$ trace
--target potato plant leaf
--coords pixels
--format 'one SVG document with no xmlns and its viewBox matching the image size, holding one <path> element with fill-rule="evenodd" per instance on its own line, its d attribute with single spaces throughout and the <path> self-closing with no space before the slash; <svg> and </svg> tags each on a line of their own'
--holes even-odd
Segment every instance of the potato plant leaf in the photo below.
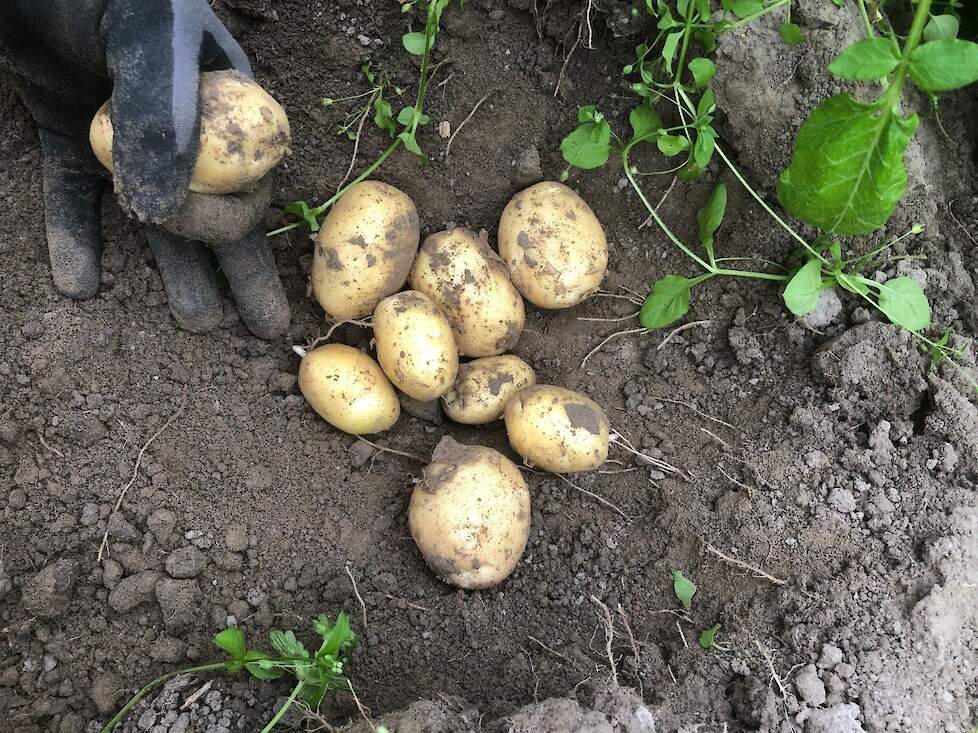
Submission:
<svg viewBox="0 0 978 733">
<path fill-rule="evenodd" d="M 892 214 L 905 191 L 907 178 L 902 158 L 918 124 L 916 113 L 905 119 L 890 108 L 858 102 L 843 92 L 823 102 L 814 110 L 798 132 L 791 163 L 778 180 L 777 193 L 781 204 L 794 216 L 826 231 L 843 235 L 869 233 L 882 227 Z"/>
<path fill-rule="evenodd" d="M 811 259 L 797 271 L 788 283 L 783 294 L 783 298 L 787 307 L 794 315 L 801 317 L 812 311 L 818 302 L 820 292 L 823 288 L 821 273 L 821 262 L 816 259 Z"/>
<path fill-rule="evenodd" d="M 896 67 L 900 58 L 896 45 L 890 39 L 874 36 L 856 42 L 845 49 L 827 66 L 830 72 L 844 79 L 859 81 L 872 80 L 884 77 Z"/>
<path fill-rule="evenodd" d="M 401 40 L 403 46 L 408 53 L 417 56 L 423 56 L 425 48 L 425 34 L 421 32 L 411 32 L 403 35 Z"/>
<path fill-rule="evenodd" d="M 600 121 L 586 122 L 581 124 L 561 141 L 560 148 L 565 161 L 581 169 L 591 169 L 600 167 L 607 161 L 610 154 L 611 130 L 608 122 L 601 116 Z"/>
<path fill-rule="evenodd" d="M 716 69 L 715 64 L 709 59 L 700 57 L 690 60 L 688 65 L 694 79 L 694 85 L 698 90 L 706 87 L 716 74 Z"/>
<path fill-rule="evenodd" d="M 878 302 L 880 310 L 895 324 L 912 331 L 920 331 L 930 325 L 930 306 L 925 294 L 917 282 L 908 276 L 900 276 L 878 285 L 879 293 Z"/>
<path fill-rule="evenodd" d="M 932 16 L 926 25 L 923 31 L 923 39 L 927 42 L 948 39 L 953 39 L 957 37 L 960 26 L 960 22 L 956 16 L 948 14 Z"/>
<path fill-rule="evenodd" d="M 697 592 L 697 587 L 692 581 L 685 577 L 681 570 L 673 570 L 673 583 L 674 593 L 686 610 L 690 610 L 692 597 Z"/>
<path fill-rule="evenodd" d="M 932 41 L 921 45 L 914 49 L 910 56 L 909 74 L 914 83 L 922 90 L 933 93 L 955 89 L 968 85 L 978 80 L 978 44 L 960 39 L 952 38 Z"/>
<path fill-rule="evenodd" d="M 645 103 L 644 103 L 631 110 L 629 117 L 629 121 L 633 131 L 632 142 L 637 142 L 655 136 L 662 127 L 663 123 L 662 119 L 658 112 Z"/>
<path fill-rule="evenodd" d="M 684 137 L 673 135 L 662 135 L 656 139 L 656 143 L 659 150 L 667 157 L 672 157 L 688 149 L 690 144 L 688 139 Z"/>
<path fill-rule="evenodd" d="M 649 329 L 656 329 L 665 327 L 675 322 L 689 311 L 690 291 L 696 281 L 677 275 L 667 275 L 654 283 L 652 290 L 643 303 L 640 312 L 640 322 L 643 327 Z"/>
<path fill-rule="evenodd" d="M 698 230 L 700 242 L 707 251 L 711 264 L 714 260 L 714 236 L 724 217 L 727 200 L 727 192 L 724 184 L 720 183 L 713 190 L 707 202 L 697 213 Z"/>
<path fill-rule="evenodd" d="M 803 43 L 805 40 L 799 25 L 791 22 L 784 22 L 779 28 L 779 32 L 784 42 L 789 45 L 797 45 Z"/>
</svg>

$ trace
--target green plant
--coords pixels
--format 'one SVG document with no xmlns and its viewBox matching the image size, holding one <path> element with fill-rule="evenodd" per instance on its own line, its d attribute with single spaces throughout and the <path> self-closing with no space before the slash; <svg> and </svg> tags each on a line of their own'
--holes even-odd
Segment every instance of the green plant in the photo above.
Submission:
<svg viewBox="0 0 978 733">
<path fill-rule="evenodd" d="M 692 278 L 670 273 L 655 282 L 639 313 L 642 327 L 653 329 L 669 326 L 688 313 L 692 288 L 720 275 L 784 283 L 785 304 L 794 315 L 803 316 L 815 308 L 822 290 L 837 286 L 860 297 L 895 323 L 909 330 L 935 363 L 945 359 L 956 365 L 963 351 L 950 346 L 947 338 L 932 340 L 921 332 L 930 326 L 930 306 L 920 286 L 908 276 L 879 282 L 862 274 L 869 264 L 902 236 L 861 257 L 846 259 L 836 235 L 868 233 L 881 227 L 891 216 L 907 185 L 902 157 L 918 122 L 915 114 L 905 118 L 899 111 L 900 92 L 907 79 L 931 94 L 978 81 L 978 45 L 946 36 L 957 28 L 945 15 L 930 17 L 931 0 L 918 0 L 910 32 L 902 47 L 889 27 L 884 38 L 876 36 L 863 1 L 858 0 L 869 36 L 844 51 L 829 69 L 847 79 L 876 79 L 885 87 L 878 101 L 865 105 L 842 93 L 820 104 L 799 132 L 791 165 L 779 178 L 778 193 L 782 205 L 796 217 L 824 231 L 811 243 L 797 232 L 751 186 L 719 144 L 713 124 L 717 104 L 710 83 L 716 68 L 707 56 L 691 57 L 694 44 L 707 55 L 715 48 L 716 35 L 782 6 L 791 7 L 785 0 L 762 6 L 754 0 L 724 0 L 723 7 L 740 18 L 712 21 L 709 0 L 678 0 L 675 18 L 666 0 L 645 3 L 659 31 L 651 43 L 637 46 L 635 61 L 624 67 L 625 75 L 638 75 L 630 87 L 642 100 L 629 114 L 631 135 L 621 139 L 594 105 L 580 108 L 577 126 L 560 145 L 569 166 L 587 169 L 603 166 L 613 153 L 620 158 L 626 177 L 658 228 L 700 270 Z M 759 205 L 801 246 L 790 267 L 757 258 L 716 257 L 715 238 L 724 216 L 728 192 L 722 183 L 715 187 L 705 206 L 697 212 L 699 251 L 684 243 L 663 220 L 640 186 L 641 177 L 674 173 L 685 181 L 699 176 L 716 156 Z M 641 173 L 630 159 L 637 147 L 653 143 L 664 157 L 682 161 L 665 170 Z M 662 101 L 673 108 L 677 124 L 666 125 L 656 105 Z M 787 42 L 797 41 L 800 34 L 782 24 L 781 33 Z M 763 267 L 750 268 L 733 265 L 753 260 Z M 920 42 L 926 28 L 932 40 Z M 908 234 L 921 232 L 916 225 Z"/>
<path fill-rule="evenodd" d="M 691 600 L 697 589 L 696 585 L 690 580 L 685 577 L 681 570 L 674 570 L 672 574 L 673 576 L 673 586 L 675 595 L 682 605 L 687 611 L 691 609 Z"/>
<path fill-rule="evenodd" d="M 717 623 L 700 633 L 698 638 L 698 642 L 701 647 L 708 650 L 723 652 L 727 652 L 731 651 L 732 647 L 718 642 L 716 638 L 721 628 L 721 624 Z"/>
<path fill-rule="evenodd" d="M 101 733 L 108 733 L 116 727 L 145 695 L 163 683 L 180 675 L 221 670 L 233 674 L 243 670 L 260 680 L 274 680 L 290 674 L 297 681 L 286 701 L 260 733 L 269 733 L 295 702 L 300 701 L 314 711 L 328 691 L 350 689 L 348 681 L 343 676 L 343 665 L 346 652 L 356 639 L 345 613 L 340 613 L 334 623 L 322 614 L 313 621 L 312 626 L 321 639 L 320 647 L 311 654 L 291 631 L 271 630 L 269 640 L 278 657 L 248 648 L 242 631 L 234 627 L 228 628 L 213 637 L 213 642 L 230 656 L 228 660 L 190 667 L 161 675 L 139 690 L 113 718 L 102 729 Z"/>
<path fill-rule="evenodd" d="M 349 189 L 367 178 L 376 170 L 402 145 L 423 163 L 428 160 L 417 139 L 418 129 L 432 120 L 422 111 L 427 91 L 431 68 L 431 54 L 439 30 L 442 15 L 452 0 L 413 0 L 402 5 L 402 12 L 408 12 L 417 5 L 425 14 L 425 27 L 423 32 L 408 32 L 402 38 L 402 45 L 408 53 L 421 57 L 417 94 L 413 105 L 404 106 L 394 118 L 392 107 L 382 94 L 388 83 L 384 79 L 376 77 L 368 66 L 360 68 L 372 89 L 364 94 L 370 96 L 369 104 L 375 111 L 374 121 L 377 127 L 389 134 L 393 140 L 378 157 L 350 182 L 341 186 L 334 195 L 318 206 L 310 207 L 306 201 L 294 201 L 285 208 L 285 213 L 298 217 L 298 221 L 268 232 L 268 236 L 274 236 L 306 224 L 312 232 L 318 231 L 320 218 Z M 354 123 L 348 118 L 339 128 L 348 135 Z M 330 104 L 344 100 L 325 99 Z M 394 91 L 399 94 L 399 88 L 394 87 Z M 358 132 L 351 139 L 360 137 Z"/>
</svg>

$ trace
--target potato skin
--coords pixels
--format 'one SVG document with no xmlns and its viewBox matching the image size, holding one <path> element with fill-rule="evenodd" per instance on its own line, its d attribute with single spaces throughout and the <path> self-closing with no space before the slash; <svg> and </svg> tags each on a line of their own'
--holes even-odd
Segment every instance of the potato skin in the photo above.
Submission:
<svg viewBox="0 0 978 733">
<path fill-rule="evenodd" d="M 609 442 L 609 422 L 601 407 L 584 395 L 569 389 L 550 385 L 535 385 L 522 390 L 508 401 L 503 415 L 511 447 L 532 465 L 556 473 L 569 473 L 593 470 L 607 459 Z"/>
<path fill-rule="evenodd" d="M 355 185 L 333 205 L 318 234 L 311 274 L 313 293 L 329 317 L 336 320 L 360 319 L 372 313 L 382 298 L 397 292 L 406 281 L 416 254 L 420 237 L 419 220 L 415 204 L 407 194 L 385 183 L 367 180 Z"/>
<path fill-rule="evenodd" d="M 411 534 L 430 568 L 442 581 L 467 589 L 487 588 L 499 584 L 513 572 L 524 551 L 530 528 L 531 506 L 529 489 L 517 466 L 495 450 L 479 446 L 464 446 L 446 435 L 434 450 L 431 463 L 424 469 L 424 480 L 413 491 L 408 511 L 408 521 Z"/>
<path fill-rule="evenodd" d="M 523 296 L 540 307 L 553 309 L 573 306 L 598 289 L 607 269 L 608 247 L 603 228 L 591 209 L 573 190 L 558 182 L 542 182 L 526 189 L 515 195 L 505 207 L 500 220 L 498 239 L 499 251 L 511 274 L 512 280 Z"/>
<path fill-rule="evenodd" d="M 461 355 L 479 357 L 501 354 L 515 347 L 525 323 L 525 308 L 522 298 L 510 280 L 509 272 L 502 260 L 489 246 L 484 232 L 481 236 L 465 228 L 457 228 L 431 235 L 425 239 L 410 274 L 411 287 L 429 296 L 450 320 Z"/>
<path fill-rule="evenodd" d="M 395 390 L 377 363 L 368 355 L 353 347 L 334 343 L 319 347 L 307 353 L 299 365 L 298 382 L 301 392 L 315 411 L 332 425 L 345 432 L 356 435 L 380 432 L 391 428 L 400 416 L 400 405 Z"/>
<path fill-rule="evenodd" d="M 507 402 L 520 390 L 535 383 L 536 377 L 531 367 L 513 354 L 480 358 L 459 366 L 458 375 L 451 390 L 442 397 L 445 413 L 452 420 L 459 423 L 473 425 L 490 423 L 502 417 Z"/>
<path fill-rule="evenodd" d="M 448 391 L 456 379 L 459 364 L 457 349 L 449 323 L 444 315 L 428 297 L 416 291 L 409 290 L 385 298 L 378 305 L 374 313 L 373 325 L 379 364 L 392 382 L 403 392 L 416 400 L 427 401 L 436 399 Z"/>
<path fill-rule="evenodd" d="M 197 157 L 189 185 L 190 191 L 211 194 L 226 194 L 248 190 L 278 164 L 290 151 L 290 125 L 284 109 L 256 82 L 235 70 L 202 72 L 200 79 L 200 130 Z M 113 171 L 111 105 L 108 100 L 95 115 L 89 130 L 90 143 L 96 156 L 106 169 Z"/>
</svg>

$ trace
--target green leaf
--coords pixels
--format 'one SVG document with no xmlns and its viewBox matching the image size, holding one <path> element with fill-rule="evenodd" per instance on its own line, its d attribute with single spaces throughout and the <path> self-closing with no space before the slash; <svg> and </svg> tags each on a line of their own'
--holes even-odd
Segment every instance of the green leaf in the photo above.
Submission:
<svg viewBox="0 0 978 733">
<path fill-rule="evenodd" d="M 687 610 L 691 610 L 691 600 L 697 589 L 696 585 L 690 580 L 685 577 L 681 570 L 673 570 L 673 586 L 675 594 L 680 601 L 683 607 Z"/>
<path fill-rule="evenodd" d="M 877 286 L 880 291 L 878 301 L 880 309 L 893 323 L 911 331 L 919 331 L 930 326 L 930 307 L 926 296 L 916 281 L 906 275 L 889 280 Z"/>
<path fill-rule="evenodd" d="M 821 262 L 816 259 L 811 259 L 797 271 L 788 283 L 783 294 L 784 301 L 788 309 L 795 315 L 801 317 L 812 311 L 817 304 L 823 285 L 821 273 Z"/>
<path fill-rule="evenodd" d="M 696 0 L 695 5 L 697 12 L 702 20 L 706 20 L 711 16 L 710 0 Z"/>
<path fill-rule="evenodd" d="M 701 243 L 707 251 L 711 264 L 714 260 L 714 236 L 724 217 L 727 200 L 727 192 L 724 184 L 720 183 L 713 190 L 707 202 L 697 213 L 697 219 L 699 230 L 699 238 Z"/>
<path fill-rule="evenodd" d="M 414 118 L 415 110 L 413 106 L 407 106 L 400 111 L 397 118 L 398 123 L 403 126 L 407 126 L 411 124 Z M 429 116 L 422 113 L 419 117 L 418 125 L 424 125 L 429 123 L 431 119 Z"/>
<path fill-rule="evenodd" d="M 284 208 L 284 212 L 300 218 L 307 224 L 312 232 L 317 232 L 320 227 L 318 219 L 318 210 L 310 209 L 308 205 L 305 201 L 300 200 L 291 202 Z"/>
<path fill-rule="evenodd" d="M 749 17 L 760 13 L 763 9 L 763 4 L 758 0 L 733 0 L 728 3 L 723 3 L 724 7 L 741 19 Z"/>
<path fill-rule="evenodd" d="M 271 645 L 281 656 L 286 657 L 306 658 L 310 655 L 302 643 L 295 636 L 291 630 L 285 631 L 274 629 L 270 631 L 269 638 Z"/>
<path fill-rule="evenodd" d="M 666 70 L 672 74 L 672 64 L 680 41 L 684 33 L 680 31 L 669 34 L 666 38 L 662 48 L 661 54 L 665 64 Z"/>
<path fill-rule="evenodd" d="M 844 79 L 860 81 L 880 79 L 895 69 L 900 58 L 896 45 L 889 39 L 877 36 L 859 40 L 845 49 L 827 66 L 830 72 Z"/>
<path fill-rule="evenodd" d="M 561 141 L 560 148 L 565 161 L 579 168 L 586 169 L 593 169 L 602 166 L 608 159 L 610 153 L 611 131 L 609 124 L 603 119 L 599 122 L 586 122 L 580 125 Z"/>
<path fill-rule="evenodd" d="M 953 327 L 948 327 L 940 338 L 929 348 L 928 352 L 930 356 L 929 371 L 934 371 L 948 356 L 948 351 L 947 347 L 951 335 L 953 331 Z"/>
<path fill-rule="evenodd" d="M 676 275 L 667 275 L 654 283 L 652 290 L 643 303 L 640 312 L 640 322 L 643 327 L 649 329 L 656 329 L 665 327 L 675 322 L 689 311 L 690 289 L 695 285 L 695 281 Z"/>
<path fill-rule="evenodd" d="M 245 638 L 243 632 L 239 629 L 235 627 L 229 627 L 220 632 L 213 637 L 213 643 L 226 652 L 235 660 L 243 659 L 247 651 Z"/>
<path fill-rule="evenodd" d="M 715 147 L 716 132 L 711 126 L 706 126 L 699 129 L 693 150 L 693 157 L 698 166 L 702 169 L 706 168 L 712 158 Z"/>
<path fill-rule="evenodd" d="M 843 289 L 858 295 L 863 296 L 869 294 L 869 288 L 866 284 L 864 278 L 857 274 L 839 272 L 834 275 L 836 280 Z"/>
<path fill-rule="evenodd" d="M 402 142 L 407 150 L 415 155 L 423 161 L 427 163 L 427 157 L 422 150 L 417 142 L 415 134 L 413 134 L 409 131 L 405 130 L 397 136 Z"/>
<path fill-rule="evenodd" d="M 662 135 L 656 139 L 656 143 L 659 150 L 667 157 L 672 157 L 679 154 L 684 151 L 689 149 L 690 145 L 689 140 L 684 137 L 673 135 Z"/>
<path fill-rule="evenodd" d="M 349 623 L 349 619 L 345 613 L 340 612 L 334 624 L 324 615 L 319 616 L 313 623 L 314 628 L 323 639 L 323 643 L 317 656 L 324 654 L 335 657 L 343 650 L 353 644 L 356 638 Z"/>
<path fill-rule="evenodd" d="M 709 59 L 700 57 L 692 59 L 688 65 L 694 79 L 694 84 L 695 88 L 700 89 L 705 88 L 716 74 L 716 68 L 714 63 Z"/>
<path fill-rule="evenodd" d="M 257 651 L 248 651 L 244 659 L 248 660 L 244 667 L 254 678 L 262 680 L 272 680 L 280 678 L 285 674 L 284 670 L 273 665 L 271 658 L 267 654 Z"/>
<path fill-rule="evenodd" d="M 910 55 L 909 73 L 914 83 L 921 89 L 931 93 L 950 90 L 966 86 L 978 80 L 978 44 L 960 39 L 944 39 L 925 43 L 917 47 Z"/>
<path fill-rule="evenodd" d="M 716 108 L 715 94 L 712 89 L 707 89 L 701 97 L 697 105 L 697 119 L 702 119 L 711 114 Z"/>
<path fill-rule="evenodd" d="M 663 124 L 661 116 L 657 111 L 652 109 L 648 104 L 643 103 L 633 109 L 629 115 L 629 121 L 633 131 L 632 142 L 636 142 L 656 135 Z"/>
<path fill-rule="evenodd" d="M 701 647 L 708 650 L 717 647 L 716 636 L 722 626 L 718 623 L 717 623 L 702 632 L 698 638 L 698 642 Z"/>
<path fill-rule="evenodd" d="M 401 40 L 404 48 L 409 53 L 416 56 L 423 56 L 425 49 L 426 38 L 424 33 L 418 32 L 411 32 L 403 35 Z"/>
<path fill-rule="evenodd" d="M 577 118 L 579 123 L 596 122 L 604 119 L 603 115 L 597 111 L 596 105 L 585 105 L 578 108 Z"/>
<path fill-rule="evenodd" d="M 866 234 L 881 228 L 893 213 L 906 188 L 907 176 L 903 163 L 903 156 L 919 121 L 916 114 L 904 119 L 890 109 L 860 103 L 844 93 L 827 99 L 815 109 L 798 132 L 791 164 L 779 177 L 777 191 L 780 202 L 793 216 L 829 232 L 840 234 Z"/>
<path fill-rule="evenodd" d="M 716 40 L 716 33 L 708 30 L 701 29 L 693 32 L 693 39 L 702 46 L 703 52 L 709 54 L 713 53 L 717 49 Z"/>
<path fill-rule="evenodd" d="M 372 85 L 375 83 L 375 76 L 371 68 L 371 62 L 367 62 L 363 63 L 360 67 L 361 72 L 364 76 L 368 83 Z"/>
<path fill-rule="evenodd" d="M 795 45 L 802 44 L 805 39 L 798 24 L 790 22 L 784 22 L 779 28 L 779 32 L 784 42 L 789 45 Z"/>
<path fill-rule="evenodd" d="M 375 99 L 373 105 L 375 111 L 374 120 L 375 125 L 380 129 L 387 132 L 392 137 L 397 133 L 397 126 L 392 116 L 392 110 L 391 106 L 382 96 L 378 95 Z"/>
<path fill-rule="evenodd" d="M 926 25 L 923 31 L 923 37 L 926 42 L 948 39 L 953 39 L 957 37 L 960 26 L 960 21 L 955 15 L 945 14 L 944 15 L 932 16 Z"/>
</svg>

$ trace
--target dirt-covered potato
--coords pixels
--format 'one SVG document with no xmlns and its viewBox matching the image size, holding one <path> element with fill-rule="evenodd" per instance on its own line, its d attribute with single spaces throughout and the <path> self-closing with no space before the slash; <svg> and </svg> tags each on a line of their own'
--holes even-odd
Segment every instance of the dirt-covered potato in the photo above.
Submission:
<svg viewBox="0 0 978 733">
<path fill-rule="evenodd" d="M 370 356 L 353 347 L 333 343 L 316 348 L 303 356 L 298 373 L 298 384 L 303 395 L 317 413 L 335 427 L 350 434 L 366 434 L 384 431 L 393 426 L 400 414 L 400 404 L 395 390 L 379 366 Z"/>
<path fill-rule="evenodd" d="M 190 191 L 211 194 L 227 194 L 248 190 L 278 164 L 289 151 L 291 139 L 289 121 L 283 108 L 257 83 L 236 70 L 203 72 L 200 77 L 200 129 L 197 157 L 189 185 Z M 90 144 L 98 160 L 109 170 L 113 171 L 111 102 L 107 101 L 96 114 L 90 126 Z"/>
<path fill-rule="evenodd" d="M 484 234 L 480 236 L 468 229 L 457 228 L 431 235 L 425 239 L 410 274 L 410 287 L 427 294 L 449 318 L 461 355 L 479 357 L 500 354 L 514 347 L 525 324 L 525 310 L 522 298 L 511 282 L 508 270 L 500 258 L 489 246 Z"/>
<path fill-rule="evenodd" d="M 447 392 L 455 381 L 459 365 L 457 349 L 448 319 L 426 295 L 410 290 L 383 298 L 374 312 L 373 326 L 379 363 L 392 382 L 408 396 L 421 401 L 434 400 Z"/>
<path fill-rule="evenodd" d="M 363 181 L 347 191 L 331 209 L 318 234 L 312 269 L 312 286 L 314 295 L 329 317 L 337 320 L 360 319 L 373 312 L 380 300 L 398 291 L 406 281 L 418 249 L 420 234 L 418 214 L 414 203 L 408 195 L 393 186 L 377 181 Z"/>
<path fill-rule="evenodd" d="M 459 366 L 458 375 L 451 390 L 442 397 L 445 413 L 453 421 L 465 424 L 486 424 L 501 418 L 506 405 L 510 398 L 525 387 L 535 384 L 536 378 L 533 369 L 518 357 L 511 355 L 483 357 Z"/>
<path fill-rule="evenodd" d="M 589 398 L 572 390 L 552 385 L 534 385 L 526 388 L 511 398 L 505 407 L 504 418 L 511 447 L 530 464 L 554 473 L 571 473 L 595 469 L 606 460 L 609 446 L 609 422 L 602 408 Z"/>
<path fill-rule="evenodd" d="M 543 308 L 563 308 L 575 305 L 599 288 L 607 267 L 608 249 L 603 228 L 591 209 L 573 190 L 558 182 L 542 182 L 526 189 L 515 195 L 505 207 L 500 220 L 498 236 L 499 253 L 510 271 L 513 283 L 528 300 Z"/>
<path fill-rule="evenodd" d="M 513 572 L 525 548 L 530 526 L 531 507 L 528 487 L 517 466 L 497 451 L 486 447 L 462 445 L 446 435 L 433 452 L 431 463 L 424 470 L 424 479 L 413 491 L 408 512 L 408 520 L 411 534 L 430 568 L 443 581 L 463 588 L 476 589 L 497 585 Z"/>
</svg>

